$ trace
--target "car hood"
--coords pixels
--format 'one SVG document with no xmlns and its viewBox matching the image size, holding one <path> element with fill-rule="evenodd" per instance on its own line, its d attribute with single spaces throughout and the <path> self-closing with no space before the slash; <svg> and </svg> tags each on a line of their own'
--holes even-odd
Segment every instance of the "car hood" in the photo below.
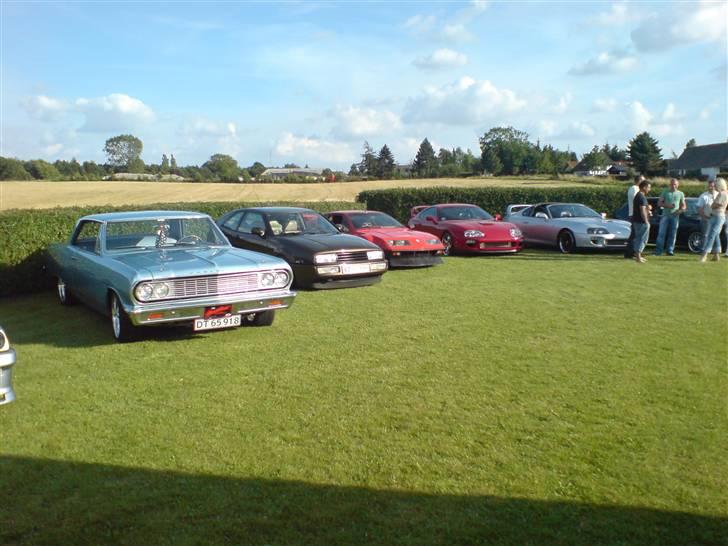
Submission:
<svg viewBox="0 0 728 546">
<path fill-rule="evenodd" d="M 394 227 L 392 228 L 368 228 L 359 230 L 358 233 L 362 236 L 369 236 L 377 239 L 386 240 L 398 239 L 412 241 L 418 240 L 423 243 L 436 237 L 428 233 L 404 228 Z"/>
<path fill-rule="evenodd" d="M 255 252 L 225 247 L 219 248 L 189 249 L 149 250 L 131 253 L 121 254 L 112 258 L 128 266 L 141 274 L 145 270 L 151 279 L 161 279 L 246 272 L 275 267 L 289 269 L 288 263 L 278 258 Z"/>
<path fill-rule="evenodd" d="M 277 240 L 281 247 L 291 252 L 295 251 L 309 254 L 313 254 L 321 252 L 345 249 L 352 250 L 381 250 L 376 245 L 357 236 L 344 234 L 300 234 L 278 237 Z"/>
<path fill-rule="evenodd" d="M 588 227 L 603 227 L 611 232 L 626 230 L 627 234 L 629 234 L 630 228 L 630 223 L 625 221 L 599 218 L 558 218 L 551 221 L 567 226 L 579 226 L 585 229 Z"/>
</svg>

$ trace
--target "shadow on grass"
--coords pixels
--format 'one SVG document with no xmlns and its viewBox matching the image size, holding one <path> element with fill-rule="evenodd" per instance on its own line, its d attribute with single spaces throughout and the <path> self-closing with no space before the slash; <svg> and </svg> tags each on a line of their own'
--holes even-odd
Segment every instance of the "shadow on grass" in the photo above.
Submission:
<svg viewBox="0 0 728 546">
<path fill-rule="evenodd" d="M 200 544 L 295 543 L 524 544 L 724 544 L 728 530 L 728 519 L 637 507 L 605 506 L 574 502 L 554 502 L 487 496 L 442 495 L 311 484 L 303 482 L 221 477 L 7 456 L 0 458 L 0 489 L 4 495 L 0 544 Z"/>
</svg>

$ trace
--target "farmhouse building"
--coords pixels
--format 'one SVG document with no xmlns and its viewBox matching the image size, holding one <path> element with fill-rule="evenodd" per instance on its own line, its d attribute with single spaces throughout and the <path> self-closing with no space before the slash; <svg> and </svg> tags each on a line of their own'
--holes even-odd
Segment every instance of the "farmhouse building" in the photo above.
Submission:
<svg viewBox="0 0 728 546">
<path fill-rule="evenodd" d="M 680 176 L 698 173 L 709 178 L 714 178 L 721 172 L 728 171 L 728 142 L 697 146 L 687 147 L 682 153 L 679 158 L 670 163 L 668 170 L 671 174 Z"/>
<path fill-rule="evenodd" d="M 275 180 L 283 180 L 290 176 L 303 177 L 309 179 L 321 179 L 323 171 L 322 169 L 303 168 L 267 168 L 260 176 L 260 178 L 267 178 Z"/>
</svg>

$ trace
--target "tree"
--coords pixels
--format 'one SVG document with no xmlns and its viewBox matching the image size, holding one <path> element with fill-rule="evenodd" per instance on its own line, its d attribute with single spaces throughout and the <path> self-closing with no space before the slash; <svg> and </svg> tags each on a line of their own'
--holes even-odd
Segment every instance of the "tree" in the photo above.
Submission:
<svg viewBox="0 0 728 546">
<path fill-rule="evenodd" d="M 587 170 L 605 169 L 611 161 L 609 156 L 600 147 L 595 145 L 592 150 L 584 155 L 582 159 L 584 166 Z"/>
<path fill-rule="evenodd" d="M 240 169 L 236 160 L 230 156 L 225 154 L 214 154 L 208 161 L 202 165 L 202 171 L 207 170 L 212 174 L 211 178 L 215 178 L 222 181 L 233 182 L 237 182 L 240 175 Z"/>
<path fill-rule="evenodd" d="M 373 177 L 377 175 L 378 165 L 377 157 L 373 149 L 367 141 L 365 141 L 363 147 L 362 159 L 359 165 L 359 174 Z"/>
<path fill-rule="evenodd" d="M 617 145 L 610 146 L 607 141 L 601 148 L 601 150 L 611 161 L 625 161 L 627 158 L 627 151 L 620 149 Z"/>
<path fill-rule="evenodd" d="M 11 158 L 0 157 L 0 180 L 29 180 L 33 177 L 26 171 L 23 162 L 17 159 Z"/>
<path fill-rule="evenodd" d="M 174 174 L 178 174 L 178 169 L 176 160 L 174 155 L 172 154 L 171 153 L 170 167 L 170 171 Z"/>
<path fill-rule="evenodd" d="M 46 161 L 38 159 L 25 162 L 24 168 L 34 179 L 52 180 L 61 178 L 60 172 L 58 170 L 54 165 Z"/>
<path fill-rule="evenodd" d="M 497 176 L 503 172 L 503 166 L 499 157 L 494 148 L 490 147 L 483 151 L 481 162 L 483 170 L 488 173 Z"/>
<path fill-rule="evenodd" d="M 266 168 L 262 163 L 256 161 L 252 166 L 248 168 L 248 170 L 251 176 L 257 179 L 257 178 L 265 172 Z"/>
<path fill-rule="evenodd" d="M 630 160 L 635 168 L 642 174 L 647 174 L 658 171 L 662 168 L 662 159 L 661 150 L 658 146 L 658 142 L 646 131 L 635 136 L 628 144 L 628 152 Z"/>
<path fill-rule="evenodd" d="M 395 168 L 395 160 L 393 154 L 386 144 L 384 144 L 379 153 L 377 160 L 377 173 L 380 179 L 385 179 L 392 178 Z"/>
<path fill-rule="evenodd" d="M 415 158 L 413 165 L 413 170 L 419 177 L 431 177 L 436 174 L 437 166 L 437 161 L 433 147 L 426 137 L 421 143 Z"/>
<path fill-rule="evenodd" d="M 685 147 L 686 149 L 689 148 L 697 146 L 696 141 L 694 138 L 692 138 L 686 143 Z"/>
<path fill-rule="evenodd" d="M 350 167 L 350 169 L 348 175 L 351 176 L 357 176 L 360 174 L 359 171 L 359 164 L 355 163 L 353 163 Z"/>
<path fill-rule="evenodd" d="M 487 150 L 493 150 L 502 164 L 502 169 L 503 173 L 509 175 L 518 174 L 523 167 L 523 162 L 530 149 L 533 145 L 528 141 L 528 134 L 522 131 L 517 130 L 512 127 L 497 127 L 489 130 L 484 136 L 479 139 L 481 151 L 484 157 L 486 154 Z"/>
<path fill-rule="evenodd" d="M 164 154 L 163 153 L 160 169 L 161 174 L 168 174 L 170 170 L 170 166 L 168 157 Z"/>
<path fill-rule="evenodd" d="M 141 140 L 134 136 L 129 134 L 125 134 L 110 138 L 105 142 L 104 151 L 106 154 L 110 165 L 116 168 L 125 168 L 134 173 L 132 167 L 138 167 L 143 148 L 143 144 Z"/>
</svg>

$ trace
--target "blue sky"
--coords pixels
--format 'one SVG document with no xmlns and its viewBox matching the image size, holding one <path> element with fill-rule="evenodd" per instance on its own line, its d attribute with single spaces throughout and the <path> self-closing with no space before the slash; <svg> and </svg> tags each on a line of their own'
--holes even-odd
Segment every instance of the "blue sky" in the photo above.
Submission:
<svg viewBox="0 0 728 546">
<path fill-rule="evenodd" d="M 546 143 L 581 154 L 604 141 L 624 147 L 636 133 L 646 130 L 659 140 L 665 157 L 680 153 L 690 137 L 703 144 L 725 141 L 728 136 L 726 61 L 728 54 L 728 2 L 661 2 L 223 2 L 16 2 L 0 1 L 1 46 L 0 155 L 23 158 L 105 160 L 102 148 L 107 137 L 130 132 L 144 141 L 143 160 L 159 164 L 163 153 L 175 155 L 180 165 L 200 164 L 216 153 L 232 154 L 243 166 L 259 161 L 267 165 L 296 164 L 346 169 L 359 159 L 365 139 L 377 150 L 386 142 L 400 164 L 411 161 L 425 136 L 437 147 L 478 150 L 478 137 L 494 126 L 511 125 Z"/>
</svg>

